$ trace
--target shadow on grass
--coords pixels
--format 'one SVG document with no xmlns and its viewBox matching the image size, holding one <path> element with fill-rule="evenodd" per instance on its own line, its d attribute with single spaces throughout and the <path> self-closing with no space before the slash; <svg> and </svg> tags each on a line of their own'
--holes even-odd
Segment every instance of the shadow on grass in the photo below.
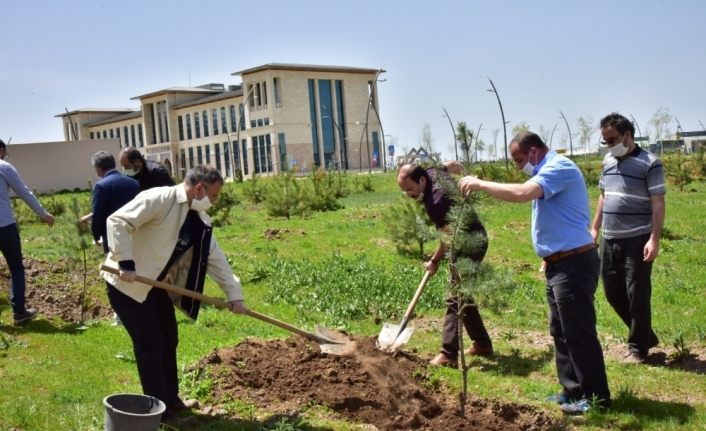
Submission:
<svg viewBox="0 0 706 431">
<path fill-rule="evenodd" d="M 82 326 L 78 323 L 68 323 L 58 324 L 45 320 L 41 320 L 37 319 L 23 324 L 19 326 L 15 326 L 11 324 L 0 323 L 0 331 L 13 335 L 28 333 L 53 334 L 54 333 L 75 334 L 79 334 L 84 331 L 78 329 Z M 10 312 L 10 323 L 12 319 L 12 316 Z"/>
<path fill-rule="evenodd" d="M 482 371 L 491 371 L 502 375 L 521 376 L 526 376 L 544 367 L 547 363 L 553 359 L 553 351 L 546 349 L 529 357 L 518 351 L 513 351 L 509 354 L 500 354 L 496 352 L 493 357 L 481 359 L 483 363 L 481 367 Z M 476 362 L 475 358 L 471 361 Z"/>
<path fill-rule="evenodd" d="M 648 426 L 654 428 L 657 423 L 668 423 L 672 425 L 683 425 L 688 423 L 690 419 L 696 412 L 695 408 L 685 403 L 661 401 L 647 398 L 637 398 L 631 390 L 622 389 L 613 400 L 612 409 L 605 414 L 588 415 L 587 424 L 606 426 L 613 429 L 642 429 Z M 619 425 L 615 423 L 616 417 L 612 414 L 620 414 Z"/>
<path fill-rule="evenodd" d="M 670 359 L 665 352 L 656 352 L 648 356 L 645 362 L 648 365 L 658 367 L 662 367 L 681 370 L 691 372 L 698 374 L 706 374 L 706 362 L 695 355 L 691 354 L 686 355 L 678 359 Z"/>
<path fill-rule="evenodd" d="M 169 431 L 177 429 L 181 431 L 264 431 L 268 430 L 289 431 L 334 431 L 334 428 L 317 426 L 312 425 L 295 413 L 290 415 L 278 414 L 271 416 L 263 421 L 259 421 L 237 418 L 229 418 L 225 416 L 215 416 L 199 414 L 193 414 L 190 416 L 196 420 L 192 423 L 183 425 L 176 428 L 162 425 L 160 430 L 165 431 Z"/>
</svg>

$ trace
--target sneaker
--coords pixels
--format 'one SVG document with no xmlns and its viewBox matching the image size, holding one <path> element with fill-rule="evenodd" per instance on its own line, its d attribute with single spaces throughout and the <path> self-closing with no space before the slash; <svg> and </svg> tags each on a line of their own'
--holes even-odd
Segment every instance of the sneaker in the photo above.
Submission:
<svg viewBox="0 0 706 431">
<path fill-rule="evenodd" d="M 546 398 L 546 401 L 558 404 L 558 405 L 569 404 L 572 402 L 572 398 L 563 392 L 554 395 L 552 395 Z"/>
<path fill-rule="evenodd" d="M 452 360 L 448 358 L 445 354 L 441 353 L 429 362 L 430 365 L 435 366 L 440 366 L 445 367 L 456 368 L 457 364 L 456 360 Z"/>
<path fill-rule="evenodd" d="M 628 352 L 623 359 L 623 363 L 632 364 L 641 364 L 645 362 L 645 356 L 638 352 Z"/>
<path fill-rule="evenodd" d="M 198 409 L 200 406 L 198 400 L 194 399 L 190 399 L 184 400 L 179 399 L 175 404 L 169 407 L 169 411 L 172 413 L 178 413 L 182 411 L 194 409 Z"/>
<path fill-rule="evenodd" d="M 465 354 L 471 356 L 478 356 L 489 357 L 493 356 L 493 350 L 492 345 L 488 346 L 485 346 L 476 342 L 475 341 L 470 348 L 465 351 Z"/>
<path fill-rule="evenodd" d="M 31 308 L 27 308 L 23 313 L 18 314 L 14 314 L 14 325 L 20 325 L 28 321 L 32 320 L 36 317 L 37 313 L 36 309 Z"/>
<path fill-rule="evenodd" d="M 591 409 L 591 404 L 589 400 L 583 397 L 582 399 L 574 402 L 561 404 L 561 409 L 565 414 L 574 415 L 581 415 L 587 412 Z"/>
</svg>

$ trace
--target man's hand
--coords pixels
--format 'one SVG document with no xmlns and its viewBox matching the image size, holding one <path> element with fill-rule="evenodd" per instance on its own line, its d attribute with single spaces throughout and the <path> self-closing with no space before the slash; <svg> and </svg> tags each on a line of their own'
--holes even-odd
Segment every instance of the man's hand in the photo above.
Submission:
<svg viewBox="0 0 706 431">
<path fill-rule="evenodd" d="M 248 311 L 245 305 L 243 300 L 234 300 L 228 302 L 228 307 L 230 311 L 236 314 L 244 314 Z"/>
<path fill-rule="evenodd" d="M 598 240 L 599 233 L 597 229 L 592 228 L 590 232 L 591 234 L 593 244 L 597 246 L 599 245 Z"/>
<path fill-rule="evenodd" d="M 133 271 L 121 269 L 119 271 L 119 276 L 120 280 L 131 283 L 135 281 L 136 277 L 136 271 Z"/>
<path fill-rule="evenodd" d="M 480 190 L 482 180 L 481 180 L 474 176 L 464 176 L 461 180 L 460 179 L 458 184 L 460 189 L 463 194 L 467 196 L 471 192 Z"/>
<path fill-rule="evenodd" d="M 54 224 L 55 220 L 53 215 L 49 213 L 47 213 L 47 215 L 43 217 L 42 216 L 42 220 L 49 226 L 52 227 Z"/>
<path fill-rule="evenodd" d="M 643 251 L 643 260 L 646 262 L 650 262 L 654 261 L 657 256 L 659 252 L 659 241 L 655 240 L 651 237 L 650 238 L 645 245 Z"/>
<path fill-rule="evenodd" d="M 439 267 L 439 262 L 437 262 L 433 260 L 428 261 L 424 263 L 425 268 L 430 274 L 430 276 L 432 276 L 438 271 Z"/>
</svg>

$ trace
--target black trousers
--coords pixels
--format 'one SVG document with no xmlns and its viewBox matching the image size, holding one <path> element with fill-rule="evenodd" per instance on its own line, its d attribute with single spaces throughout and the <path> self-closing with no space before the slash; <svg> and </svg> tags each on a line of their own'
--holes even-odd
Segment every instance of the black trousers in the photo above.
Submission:
<svg viewBox="0 0 706 431">
<path fill-rule="evenodd" d="M 108 295 L 111 305 L 120 318 L 133 343 L 133 348 L 143 393 L 157 398 L 164 402 L 167 408 L 174 407 L 179 402 L 178 391 L 178 377 L 176 356 L 178 341 L 178 328 L 173 305 L 166 291 L 156 288 L 152 288 L 144 302 L 140 303 L 121 292 L 108 282 Z"/>
<path fill-rule="evenodd" d="M 545 273 L 547 283 L 546 294 L 550 310 L 550 333 L 554 338 L 555 356 L 558 377 L 565 394 L 574 399 L 598 397 L 606 406 L 610 404 L 610 392 L 608 386 L 602 349 L 597 336 L 594 301 L 599 275 L 600 261 L 596 249 L 588 251 L 547 265 Z"/>
<path fill-rule="evenodd" d="M 447 309 L 444 319 L 442 335 L 442 347 L 440 351 L 448 358 L 454 360 L 458 359 L 459 349 L 458 322 L 457 314 L 458 312 L 458 298 L 454 297 L 450 297 L 446 299 Z M 477 344 L 483 347 L 492 348 L 492 342 L 488 333 L 485 327 L 477 306 L 465 308 L 462 318 L 463 325 L 472 341 Z M 470 256 L 473 261 L 479 263 L 483 261 L 487 248 L 487 244 L 474 256 Z M 458 275 L 450 264 L 450 280 L 453 285 L 458 282 Z"/>
<path fill-rule="evenodd" d="M 643 257 L 643 248 L 651 235 L 647 234 L 631 238 L 621 239 L 604 239 L 601 246 L 602 258 L 602 269 L 601 273 L 607 300 L 629 329 L 628 342 L 629 351 L 646 355 L 649 349 L 657 344 L 658 340 L 651 327 L 651 278 L 652 262 L 644 262 Z"/>
</svg>

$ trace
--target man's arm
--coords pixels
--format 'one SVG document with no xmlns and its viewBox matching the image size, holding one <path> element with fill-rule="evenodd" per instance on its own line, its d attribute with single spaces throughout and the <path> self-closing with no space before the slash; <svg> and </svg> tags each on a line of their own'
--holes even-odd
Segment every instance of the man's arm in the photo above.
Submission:
<svg viewBox="0 0 706 431">
<path fill-rule="evenodd" d="M 38 199 L 26 185 L 22 180 L 16 169 L 11 164 L 6 164 L 4 169 L 0 173 L 5 179 L 11 189 L 45 222 L 51 226 L 54 224 L 54 217 L 46 211 Z"/>
<path fill-rule="evenodd" d="M 424 263 L 425 269 L 430 272 L 430 276 L 433 276 L 438 270 L 441 260 L 444 258 L 447 248 L 446 244 L 442 241 L 440 241 L 438 248 L 432 256 L 430 260 Z M 443 230 L 447 227 L 445 227 L 440 230 Z"/>
<path fill-rule="evenodd" d="M 643 257 L 644 261 L 649 262 L 654 261 L 659 252 L 659 246 L 665 214 L 665 201 L 664 194 L 651 197 L 652 217 L 652 229 L 649 240 L 645 245 L 643 252 Z"/>
<path fill-rule="evenodd" d="M 598 238 L 602 224 L 602 215 L 604 204 L 604 195 L 602 190 L 598 198 L 597 202 L 596 211 L 593 221 L 591 229 L 591 234 L 594 244 L 597 244 Z"/>
<path fill-rule="evenodd" d="M 481 180 L 473 176 L 466 176 L 459 181 L 459 187 L 466 196 L 473 191 L 483 191 L 500 200 L 512 202 L 527 202 L 542 197 L 543 193 L 542 187 L 537 183 L 533 181 L 527 181 L 521 184 L 507 184 Z"/>
<path fill-rule="evenodd" d="M 244 304 L 244 297 L 241 285 L 240 279 L 233 273 L 225 255 L 218 245 L 216 240 L 212 236 L 210 247 L 207 270 L 208 275 L 213 279 L 224 292 L 228 301 L 230 310 L 235 313 L 245 313 L 247 309 Z"/>
<path fill-rule="evenodd" d="M 92 197 L 92 209 L 91 228 L 94 240 L 96 242 L 106 233 L 106 225 L 107 213 L 106 215 L 107 199 L 106 193 L 101 184 L 95 184 Z"/>
</svg>

